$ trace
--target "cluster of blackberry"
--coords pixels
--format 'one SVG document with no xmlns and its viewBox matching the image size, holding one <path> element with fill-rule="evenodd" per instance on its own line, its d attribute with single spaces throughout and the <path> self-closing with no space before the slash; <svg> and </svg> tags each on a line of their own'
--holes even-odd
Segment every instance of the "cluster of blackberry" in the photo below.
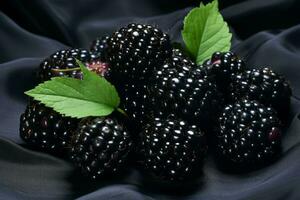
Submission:
<svg viewBox="0 0 300 200">
<path fill-rule="evenodd" d="M 221 53 L 217 52 L 207 61 L 203 65 L 203 73 L 209 76 L 214 76 L 219 80 L 218 87 L 223 93 L 226 103 L 221 115 L 218 120 L 219 122 L 217 128 L 215 126 L 213 142 L 216 155 L 220 160 L 223 167 L 240 170 L 246 170 L 256 168 L 268 164 L 278 156 L 280 152 L 281 140 L 281 131 L 283 124 L 287 119 L 290 103 L 291 89 L 287 81 L 282 77 L 269 68 L 256 69 L 246 70 L 244 62 L 240 60 L 232 53 Z"/>
<path fill-rule="evenodd" d="M 80 168 L 83 173 L 94 179 L 104 175 L 115 173 L 123 168 L 125 165 L 132 146 L 132 139 L 119 116 L 115 114 L 106 117 L 90 118 L 79 120 L 64 116 L 34 100 L 30 99 L 25 111 L 21 116 L 20 123 L 20 135 L 23 140 L 33 148 L 51 153 L 62 157 L 69 156 L 76 166 Z M 106 47 L 106 38 L 102 38 L 93 43 L 91 50 L 79 49 L 71 49 L 58 51 L 42 62 L 38 71 L 38 79 L 42 82 L 58 76 L 63 76 L 82 79 L 82 74 L 76 61 L 77 58 L 84 63 L 88 69 L 95 72 L 101 76 L 106 73 L 109 65 L 103 59 L 103 51 Z"/>
<path fill-rule="evenodd" d="M 128 119 L 124 119 L 114 113 L 105 117 L 91 117 L 81 120 L 77 120 L 65 117 L 39 103 L 32 100 L 21 117 L 20 134 L 25 141 L 37 148 L 52 152 L 69 152 L 71 159 L 84 173 L 94 179 L 123 169 L 128 160 L 128 156 L 133 150 L 133 146 L 137 146 L 142 165 L 149 173 L 164 180 L 173 181 L 181 181 L 193 177 L 198 174 L 208 146 L 208 135 L 213 136 L 212 147 L 225 165 L 229 163 L 241 168 L 245 168 L 250 165 L 258 165 L 267 163 L 278 155 L 280 151 L 280 144 L 282 120 L 287 114 L 290 102 L 291 90 L 286 80 L 269 68 L 246 70 L 244 62 L 231 52 L 217 52 L 201 66 L 197 66 L 189 57 L 179 50 L 173 48 L 168 35 L 152 25 L 130 24 L 110 35 L 95 40 L 89 50 L 75 49 L 59 51 L 42 62 L 38 73 L 40 81 L 45 81 L 55 76 L 67 76 L 81 79 L 82 76 L 75 61 L 75 57 L 84 62 L 88 68 L 103 76 L 116 86 L 121 99 L 121 105 L 128 115 Z"/>
</svg>

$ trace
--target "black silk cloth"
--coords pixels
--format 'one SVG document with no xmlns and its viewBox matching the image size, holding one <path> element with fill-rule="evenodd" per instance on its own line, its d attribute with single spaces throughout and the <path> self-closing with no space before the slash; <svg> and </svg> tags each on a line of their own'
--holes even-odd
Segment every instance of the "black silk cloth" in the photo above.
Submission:
<svg viewBox="0 0 300 200">
<path fill-rule="evenodd" d="M 289 80 L 293 91 L 290 119 L 284 132 L 283 141 L 283 153 L 279 160 L 269 166 L 255 171 L 239 174 L 224 172 L 217 167 L 211 155 L 204 162 L 203 175 L 199 178 L 197 186 L 185 185 L 176 189 L 165 190 L 157 184 L 145 184 L 145 178 L 135 167 L 130 167 L 125 175 L 116 178 L 103 180 L 93 183 L 81 177 L 69 162 L 47 154 L 29 150 L 19 138 L 19 116 L 24 110 L 27 99 L 23 92 L 34 87 L 35 83 L 34 72 L 43 59 L 58 50 L 73 47 L 81 47 L 86 48 L 95 37 L 111 33 L 118 28 L 131 22 L 147 23 L 156 25 L 168 33 L 173 41 L 181 42 L 181 31 L 184 17 L 192 7 L 200 3 L 196 0 L 62 0 L 0 0 L 0 199 L 73 199 L 90 200 L 94 199 L 117 200 L 126 199 L 130 200 L 143 199 L 236 200 L 300 200 L 300 40 L 300 0 L 250 0 L 246 1 L 220 0 L 221 11 L 229 25 L 234 36 L 232 50 L 247 61 L 247 68 L 260 68 L 269 66 Z"/>
</svg>

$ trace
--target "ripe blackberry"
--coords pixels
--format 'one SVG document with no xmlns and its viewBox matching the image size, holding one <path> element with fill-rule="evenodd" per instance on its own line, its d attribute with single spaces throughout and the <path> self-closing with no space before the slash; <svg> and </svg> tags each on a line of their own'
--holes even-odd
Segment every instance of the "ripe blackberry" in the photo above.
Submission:
<svg viewBox="0 0 300 200">
<path fill-rule="evenodd" d="M 64 153 L 66 149 L 70 143 L 73 132 L 76 130 L 77 126 L 78 120 L 71 118 L 62 116 L 58 113 L 47 107 L 35 101 L 30 101 L 25 111 L 20 118 L 20 134 L 21 138 L 31 146 L 35 148 L 53 153 Z"/>
<path fill-rule="evenodd" d="M 140 81 L 145 81 L 150 75 L 154 69 L 155 66 L 160 66 L 167 57 L 171 56 L 171 46 L 169 36 L 158 29 L 150 25 L 134 24 L 135 23 L 127 25 L 129 26 L 122 28 L 118 31 L 114 32 L 108 41 L 107 56 L 107 61 L 111 66 L 108 71 L 107 76 L 109 80 L 113 83 L 124 83 Z"/>
<path fill-rule="evenodd" d="M 149 87 L 152 107 L 157 111 L 168 114 L 170 110 L 177 116 L 186 120 L 201 124 L 201 129 L 210 128 L 217 114 L 221 111 L 223 99 L 216 87 L 215 82 L 206 77 L 202 76 L 201 72 L 193 62 L 185 57 L 176 50 L 174 50 L 172 58 L 167 60 L 161 68 L 154 73 L 150 82 L 151 86 Z"/>
<path fill-rule="evenodd" d="M 276 113 L 271 107 L 267 107 L 255 101 L 243 100 L 232 105 L 228 105 L 219 119 L 219 130 L 217 134 L 216 150 L 222 161 L 228 164 L 241 169 L 245 168 L 248 169 L 252 167 L 260 166 L 267 163 L 277 156 L 280 151 L 281 136 L 281 124 L 279 119 L 277 118 Z"/>
<path fill-rule="evenodd" d="M 94 54 L 96 58 L 100 59 L 101 61 L 105 61 L 106 55 L 107 45 L 108 47 L 107 43 L 109 39 L 109 36 L 102 36 L 104 37 L 97 38 L 93 41 L 90 47 L 90 51 Z"/>
<path fill-rule="evenodd" d="M 256 100 L 265 105 L 273 107 L 278 112 L 279 116 L 283 119 L 287 116 L 289 110 L 290 104 L 290 98 L 292 93 L 288 82 L 284 78 L 273 71 L 269 68 L 265 68 L 261 69 L 256 69 L 248 70 L 241 74 L 236 76 L 230 86 L 230 98 L 234 101 L 238 99 L 245 98 L 252 100 Z"/>
<path fill-rule="evenodd" d="M 125 84 L 123 88 L 125 89 L 120 93 L 122 105 L 121 107 L 122 107 L 129 117 L 130 121 L 131 121 L 133 126 L 131 127 L 133 132 L 140 132 L 142 127 L 147 120 L 147 115 L 148 115 L 151 108 L 149 107 L 147 102 L 148 100 L 148 89 L 146 85 L 142 84 L 143 85 L 133 84 Z"/>
<path fill-rule="evenodd" d="M 197 125 L 188 124 L 186 121 L 170 116 L 167 118 L 161 118 L 160 116 L 154 118 L 151 122 L 147 123 L 141 134 L 141 149 L 144 167 L 152 174 L 161 179 L 168 181 L 180 181 L 192 178 L 200 172 L 201 164 L 207 149 L 206 137 Z"/>
<path fill-rule="evenodd" d="M 201 70 L 203 74 L 210 77 L 214 77 L 216 81 L 218 89 L 224 93 L 226 94 L 227 89 L 230 83 L 231 83 L 232 77 L 244 71 L 245 71 L 245 63 L 240 59 L 234 53 L 230 52 L 217 52 L 212 55 L 211 59 L 208 60 L 204 62 L 202 66 L 202 70 Z"/>
<path fill-rule="evenodd" d="M 80 168 L 83 173 L 87 176 L 93 179 L 97 179 L 98 177 L 107 175 L 115 173 L 124 167 L 125 162 L 126 163 L 128 155 L 131 149 L 132 143 L 131 139 L 128 133 L 123 126 L 119 122 L 117 119 L 110 117 L 104 118 L 87 118 L 82 121 L 79 126 L 75 136 L 74 142 L 71 149 L 71 158 L 76 166 Z"/>
<path fill-rule="evenodd" d="M 81 78 L 82 76 L 80 70 L 74 70 L 65 72 L 63 71 L 58 71 L 56 70 L 68 69 L 77 68 L 79 67 L 76 62 L 75 58 L 81 61 L 87 65 L 93 62 L 94 60 L 94 56 L 88 51 L 84 49 L 70 49 L 66 50 L 62 50 L 58 51 L 47 58 L 40 64 L 40 67 L 38 73 L 38 77 L 41 82 L 49 80 L 53 77 L 60 76 L 66 76 L 76 78 Z"/>
</svg>

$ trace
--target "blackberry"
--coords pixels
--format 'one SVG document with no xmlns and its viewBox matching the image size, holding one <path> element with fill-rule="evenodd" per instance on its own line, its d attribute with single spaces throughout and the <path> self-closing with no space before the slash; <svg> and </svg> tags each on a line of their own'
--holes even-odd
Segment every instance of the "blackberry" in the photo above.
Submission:
<svg viewBox="0 0 300 200">
<path fill-rule="evenodd" d="M 215 52 L 210 59 L 204 62 L 202 66 L 202 73 L 207 76 L 212 77 L 214 77 L 216 81 L 218 89 L 223 93 L 227 93 L 227 89 L 230 83 L 231 83 L 232 77 L 244 71 L 245 71 L 245 65 L 244 61 L 238 58 L 238 56 L 231 52 Z"/>
<path fill-rule="evenodd" d="M 264 68 L 262 69 L 256 69 L 248 70 L 241 74 L 236 76 L 230 86 L 230 97 L 234 102 L 238 99 L 245 98 L 252 100 L 256 100 L 264 104 L 264 105 L 273 107 L 277 111 L 279 115 L 282 119 L 286 117 L 288 113 L 290 106 L 290 98 L 292 93 L 288 82 L 284 78 L 273 71 L 269 68 Z"/>
<path fill-rule="evenodd" d="M 89 70 L 94 72 L 98 74 L 99 75 L 104 77 L 109 67 L 108 63 L 107 63 L 100 61 L 94 61 L 90 63 L 87 63 L 86 65 Z M 79 77 L 80 79 L 82 78 L 80 77 Z"/>
<path fill-rule="evenodd" d="M 143 164 L 145 168 L 151 174 L 163 180 L 170 181 L 181 181 L 192 178 L 200 172 L 201 164 L 207 149 L 207 144 L 205 134 L 201 131 L 197 125 L 188 124 L 188 122 L 174 117 L 171 115 L 166 118 L 156 117 L 146 125 L 141 134 L 141 149 L 143 160 Z"/>
<path fill-rule="evenodd" d="M 276 112 L 271 107 L 267 107 L 255 101 L 246 100 L 242 100 L 234 104 L 226 106 L 223 113 L 219 119 L 219 130 L 216 135 L 216 150 L 222 161 L 237 168 L 246 169 L 263 165 L 275 158 L 280 153 L 281 133 L 281 123 L 276 114 Z"/>
<path fill-rule="evenodd" d="M 161 68 L 154 73 L 150 82 L 149 92 L 151 99 L 150 103 L 155 110 L 168 114 L 170 110 L 177 116 L 194 123 L 200 123 L 202 127 L 200 128 L 209 128 L 215 120 L 217 114 L 221 111 L 223 99 L 221 94 L 217 89 L 215 82 L 209 78 L 202 75 L 201 72 L 193 62 L 181 54 L 178 50 L 174 50 L 172 58 L 167 60 Z"/>
<path fill-rule="evenodd" d="M 107 45 L 108 47 L 107 43 L 109 39 L 109 36 L 102 36 L 104 37 L 97 38 L 93 41 L 90 47 L 90 51 L 94 54 L 96 58 L 100 59 L 101 61 L 105 61 L 106 55 Z"/>
<path fill-rule="evenodd" d="M 141 81 L 144 82 L 151 74 L 155 66 L 160 66 L 166 58 L 170 57 L 172 51 L 169 36 L 153 26 L 149 25 L 136 24 L 132 23 L 118 31 L 114 32 L 108 41 L 107 56 L 107 61 L 111 66 L 108 71 L 107 76 L 110 81 L 115 84 L 117 83 L 124 83 Z"/>
<path fill-rule="evenodd" d="M 30 101 L 28 106 L 26 108 L 25 112 L 21 115 L 20 120 L 20 135 L 23 140 L 31 146 L 37 149 L 42 150 L 53 153 L 64 153 L 69 145 L 73 134 L 77 127 L 78 120 L 76 119 L 61 116 L 61 115 L 50 108 L 46 107 L 40 103 L 35 101 Z"/>
<path fill-rule="evenodd" d="M 131 138 L 123 125 L 116 118 L 110 117 L 106 117 L 104 118 L 87 118 L 82 121 L 79 126 L 71 149 L 71 158 L 76 166 L 82 170 L 83 174 L 93 179 L 110 174 L 114 174 L 123 168 L 127 160 L 128 155 L 131 149 L 132 143 Z"/>
<path fill-rule="evenodd" d="M 122 105 L 122 107 L 129 117 L 130 120 L 132 125 L 132 131 L 135 132 L 139 132 L 144 124 L 147 120 L 148 114 L 150 110 L 150 108 L 148 105 L 148 90 L 147 85 L 143 84 L 142 85 L 134 84 L 125 84 L 124 87 L 124 91 L 120 93 Z"/>
<path fill-rule="evenodd" d="M 38 77 L 41 82 L 49 80 L 53 77 L 60 76 L 66 76 L 76 78 L 81 78 L 82 76 L 80 70 L 74 70 L 65 72 L 63 71 L 55 71 L 57 70 L 68 69 L 77 68 L 79 67 L 76 62 L 75 58 L 80 60 L 81 61 L 86 64 L 92 63 L 94 61 L 94 56 L 88 51 L 84 49 L 69 49 L 67 50 L 62 50 L 58 51 L 47 58 L 40 64 L 40 67 L 38 73 Z"/>
</svg>

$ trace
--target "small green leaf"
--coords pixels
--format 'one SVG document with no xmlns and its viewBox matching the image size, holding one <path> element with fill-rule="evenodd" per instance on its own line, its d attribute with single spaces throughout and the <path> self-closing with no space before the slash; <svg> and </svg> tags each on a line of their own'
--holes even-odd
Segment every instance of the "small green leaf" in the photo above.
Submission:
<svg viewBox="0 0 300 200">
<path fill-rule="evenodd" d="M 182 36 L 187 49 L 194 58 L 199 66 L 207 59 L 216 51 L 229 51 L 231 46 L 231 39 L 232 35 L 229 31 L 229 28 L 218 9 L 218 1 L 214 0 L 214 1 L 206 5 L 200 4 L 200 7 L 195 8 L 190 11 L 184 20 L 184 27 L 182 32 Z"/>
<path fill-rule="evenodd" d="M 66 116 L 77 118 L 81 118 L 91 116 L 106 116 L 113 112 L 116 108 L 117 109 L 120 103 L 120 99 L 116 90 L 114 86 L 104 79 L 95 73 L 88 70 L 81 62 L 77 60 L 77 64 L 78 63 L 83 73 L 83 80 L 65 77 L 56 77 L 39 85 L 33 89 L 24 93 L 32 97 L 36 100 L 40 101 L 47 106 L 52 108 L 56 111 Z"/>
</svg>

